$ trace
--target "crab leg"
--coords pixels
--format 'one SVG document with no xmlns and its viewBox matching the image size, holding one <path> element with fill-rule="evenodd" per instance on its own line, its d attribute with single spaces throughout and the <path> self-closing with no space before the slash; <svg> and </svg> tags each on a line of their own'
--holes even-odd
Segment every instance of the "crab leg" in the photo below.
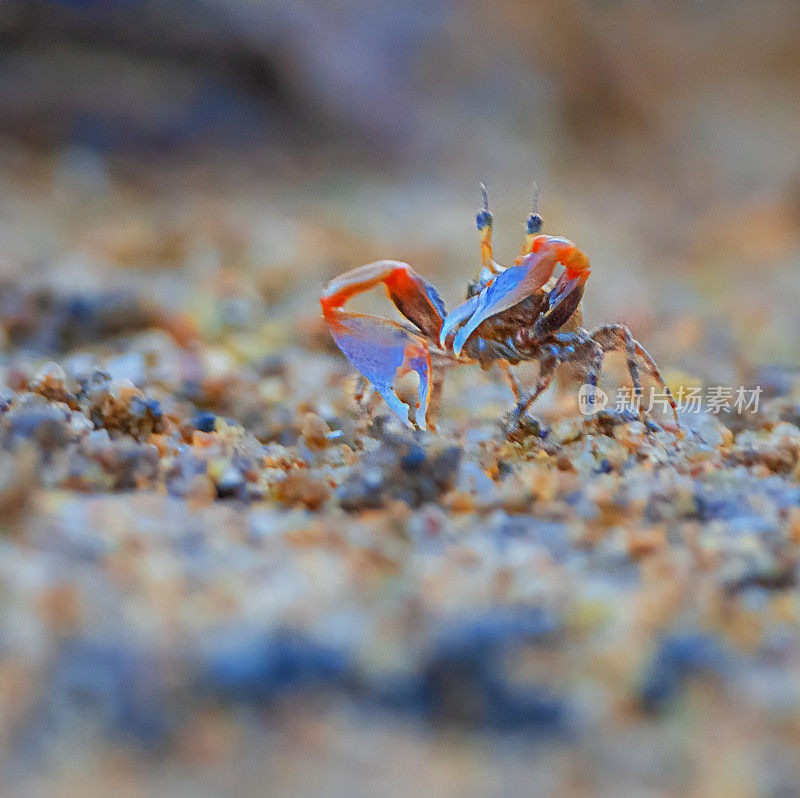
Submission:
<svg viewBox="0 0 800 798">
<path fill-rule="evenodd" d="M 428 429 L 435 430 L 436 426 L 436 420 L 440 412 L 445 372 L 441 369 L 433 368 L 432 372 L 431 387 L 429 395 L 428 407 L 425 418 Z"/>
<path fill-rule="evenodd" d="M 522 403 L 522 392 L 518 381 L 512 371 L 510 363 L 506 360 L 499 360 L 497 362 L 500 368 L 506 376 L 513 394 L 516 404 L 519 405 Z"/>
<path fill-rule="evenodd" d="M 555 346 L 551 346 L 549 352 L 539 360 L 539 373 L 536 383 L 532 392 L 524 402 L 518 402 L 517 407 L 515 411 L 518 417 L 524 416 L 528 409 L 549 386 L 551 383 L 556 369 L 563 360 L 562 352 Z"/>
<path fill-rule="evenodd" d="M 600 327 L 591 334 L 591 338 L 601 346 L 604 352 L 626 351 L 626 364 L 633 384 L 637 407 L 639 406 L 642 390 L 638 363 L 636 359 L 636 343 L 630 331 L 626 326 L 619 324 L 611 324 Z"/>
<path fill-rule="evenodd" d="M 671 392 L 655 362 L 652 357 L 637 340 L 633 338 L 631 332 L 626 326 L 619 324 L 609 324 L 601 327 L 592 332 L 590 337 L 600 345 L 604 352 L 625 350 L 627 357 L 627 366 L 634 385 L 635 396 L 639 399 L 641 395 L 641 386 L 636 356 L 643 362 L 646 372 L 663 388 L 673 413 L 676 424 L 680 427 L 677 412 L 677 407 Z"/>
</svg>

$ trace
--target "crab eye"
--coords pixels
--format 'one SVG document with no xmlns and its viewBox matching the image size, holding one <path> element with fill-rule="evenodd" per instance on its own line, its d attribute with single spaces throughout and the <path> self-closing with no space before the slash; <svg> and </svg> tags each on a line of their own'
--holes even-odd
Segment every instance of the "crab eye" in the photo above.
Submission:
<svg viewBox="0 0 800 798">
<path fill-rule="evenodd" d="M 542 218 L 537 214 L 532 214 L 527 221 L 527 233 L 530 235 L 536 235 L 541 231 L 543 224 Z"/>
<path fill-rule="evenodd" d="M 490 227 L 492 223 L 492 215 L 487 211 L 485 210 L 478 213 L 476 217 L 476 222 L 478 230 L 482 231 L 488 227 Z"/>
</svg>

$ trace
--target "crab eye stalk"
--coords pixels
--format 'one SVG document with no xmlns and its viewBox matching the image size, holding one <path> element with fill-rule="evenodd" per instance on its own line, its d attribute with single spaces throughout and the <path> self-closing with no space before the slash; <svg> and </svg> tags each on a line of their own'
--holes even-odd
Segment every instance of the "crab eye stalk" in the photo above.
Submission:
<svg viewBox="0 0 800 798">
<path fill-rule="evenodd" d="M 530 207 L 531 211 L 526 223 L 526 238 L 522 253 L 523 257 L 533 251 L 533 240 L 542 231 L 543 221 L 538 212 L 539 190 L 537 182 L 533 180 L 531 192 L 531 203 Z"/>
<path fill-rule="evenodd" d="M 482 201 L 482 210 L 476 215 L 476 222 L 477 228 L 481 236 L 480 244 L 482 265 L 491 269 L 493 261 L 493 253 L 491 240 L 493 217 L 489 210 L 488 201 L 488 193 L 485 184 L 481 182 L 479 185 L 479 189 Z"/>
</svg>

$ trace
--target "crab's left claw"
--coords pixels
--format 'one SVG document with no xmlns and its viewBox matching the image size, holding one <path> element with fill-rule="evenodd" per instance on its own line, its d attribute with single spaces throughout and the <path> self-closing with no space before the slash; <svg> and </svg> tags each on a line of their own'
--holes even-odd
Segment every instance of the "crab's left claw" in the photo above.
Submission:
<svg viewBox="0 0 800 798">
<path fill-rule="evenodd" d="M 376 389 L 393 412 L 408 426 L 425 429 L 427 408 L 431 385 L 431 363 L 427 340 L 394 322 L 376 317 L 337 310 L 332 310 L 328 318 L 331 333 L 340 349 L 350 362 Z M 411 372 L 415 372 L 420 378 L 416 396 L 409 396 L 399 388 L 398 379 Z"/>
<path fill-rule="evenodd" d="M 408 264 L 391 260 L 381 260 L 352 269 L 333 279 L 326 288 L 320 300 L 323 315 L 327 320 L 330 313 L 345 304 L 349 299 L 382 283 L 389 297 L 402 315 L 417 326 L 423 333 L 435 339 L 438 335 L 442 322 L 446 315 L 445 307 L 434 286 L 411 268 Z"/>
</svg>

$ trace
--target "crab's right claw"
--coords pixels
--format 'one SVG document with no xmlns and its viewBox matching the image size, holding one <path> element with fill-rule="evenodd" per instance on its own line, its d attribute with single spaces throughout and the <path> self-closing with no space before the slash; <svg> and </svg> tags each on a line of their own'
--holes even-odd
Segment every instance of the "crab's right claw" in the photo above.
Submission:
<svg viewBox="0 0 800 798">
<path fill-rule="evenodd" d="M 376 317 L 337 310 L 333 310 L 326 317 L 332 334 L 338 346 L 350 362 L 376 389 L 390 408 L 407 426 L 425 429 L 427 408 L 431 385 L 431 361 L 426 339 L 391 321 Z M 414 371 L 420 377 L 416 396 L 410 396 L 405 392 L 398 393 L 398 378 Z"/>
</svg>

